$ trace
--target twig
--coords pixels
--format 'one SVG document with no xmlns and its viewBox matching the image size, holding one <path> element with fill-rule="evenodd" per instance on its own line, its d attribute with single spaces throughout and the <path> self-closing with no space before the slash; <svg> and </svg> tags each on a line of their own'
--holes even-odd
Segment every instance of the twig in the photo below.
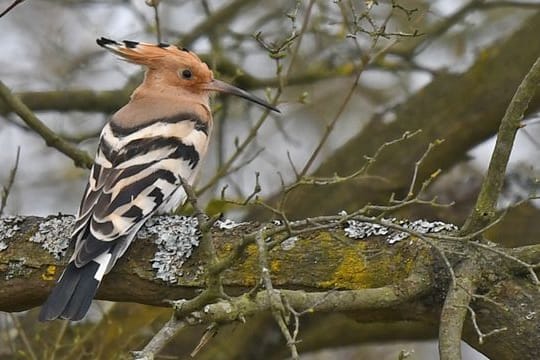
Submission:
<svg viewBox="0 0 540 360">
<path fill-rule="evenodd" d="M 284 318 L 284 305 L 279 291 L 274 290 L 270 276 L 270 269 L 268 263 L 264 232 L 264 227 L 258 233 L 256 237 L 256 241 L 258 249 L 258 258 L 262 281 L 266 289 L 266 293 L 270 304 L 270 309 L 275 321 L 278 325 L 282 334 L 285 338 L 291 354 L 291 358 L 294 360 L 298 360 L 299 356 L 293 336 L 291 335 Z"/>
<path fill-rule="evenodd" d="M 234 19 L 234 18 L 242 13 L 240 9 L 254 2 L 253 0 L 234 0 L 221 8 L 214 11 L 211 16 L 206 17 L 202 22 L 197 25 L 187 34 L 181 37 L 181 43 L 180 45 L 188 47 L 200 37 L 208 33 L 218 24 L 223 24 Z"/>
<path fill-rule="evenodd" d="M 153 8 L 154 12 L 154 18 L 156 31 L 157 43 L 161 43 L 162 38 L 161 33 L 160 20 L 158 8 L 160 3 L 160 0 L 145 0 L 145 3 L 149 6 Z"/>
<path fill-rule="evenodd" d="M 309 313 L 322 313 L 335 312 L 337 308 L 341 311 L 354 311 L 392 308 L 411 300 L 415 299 L 428 292 L 430 288 L 430 276 L 427 269 L 418 269 L 418 271 L 412 271 L 411 275 L 398 284 L 369 289 L 316 292 L 307 292 L 300 290 L 279 290 L 281 302 L 293 308 L 300 314 Z M 251 316 L 258 313 L 271 310 L 272 304 L 266 288 L 252 296 L 246 294 L 221 301 L 205 306 L 203 311 L 195 311 L 192 318 L 198 321 L 185 325 L 194 325 L 212 322 L 224 323 L 236 321 L 243 317 Z"/>
<path fill-rule="evenodd" d="M 481 187 L 480 193 L 471 213 L 467 219 L 461 232 L 466 233 L 473 232 L 489 223 L 493 221 L 496 216 L 496 206 L 503 185 L 506 169 L 513 145 L 516 133 L 520 127 L 520 123 L 531 99 L 534 95 L 540 82 L 540 56 L 535 62 L 519 86 L 509 105 L 503 118 L 499 129 L 495 146 L 489 165 L 487 173 Z"/>
<path fill-rule="evenodd" d="M 483 333 L 480 328 L 477 322 L 476 313 L 472 307 L 468 306 L 466 306 L 466 308 L 469 312 L 470 313 L 473 326 L 478 336 L 478 341 L 481 346 L 484 342 L 484 339 L 488 337 L 504 331 L 507 331 L 509 329 L 506 327 L 498 328 L 491 331 L 487 333 Z"/>
<path fill-rule="evenodd" d="M 526 268 L 530 275 L 534 284 L 540 287 L 540 281 L 535 271 L 535 265 L 530 264 L 508 253 L 501 249 L 494 247 L 489 246 L 479 242 L 471 242 L 472 245 L 481 248 L 495 253 L 503 257 L 513 261 Z"/>
<path fill-rule="evenodd" d="M 456 286 L 450 286 L 442 309 L 439 328 L 439 354 L 441 360 L 461 360 L 461 339 L 463 326 L 466 316 L 468 307 L 476 287 L 475 283 L 475 279 L 478 274 L 477 264 L 473 258 L 469 258 L 462 264 L 458 270 Z"/>
<path fill-rule="evenodd" d="M 438 140 L 433 143 L 429 143 L 428 147 L 424 153 L 419 160 L 416 161 L 414 167 L 413 176 L 410 185 L 409 190 L 406 196 L 406 200 L 407 199 L 411 197 L 414 196 L 414 190 L 416 186 L 417 176 L 418 176 L 419 168 L 431 151 L 435 146 L 440 144 L 444 141 L 442 140 Z M 423 184 L 422 189 L 428 186 Z"/>
<path fill-rule="evenodd" d="M 349 89 L 344 98 L 337 112 L 332 119 L 326 126 L 323 134 L 317 145 L 299 174 L 300 178 L 306 175 L 326 142 L 341 117 L 352 97 L 358 85 L 363 68 L 358 70 L 352 84 Z"/>
<path fill-rule="evenodd" d="M 84 334 L 80 336 L 78 341 L 74 342 L 69 348 L 69 352 L 64 356 L 64 359 L 75 359 L 77 355 L 83 352 L 85 347 L 88 343 L 90 339 L 94 339 L 97 335 L 97 331 L 99 327 L 99 322 L 93 324 L 90 328 L 85 329 Z M 67 320 L 64 322 L 68 322 Z"/>
<path fill-rule="evenodd" d="M 185 191 L 188 200 L 194 208 L 196 217 L 198 221 L 198 225 L 201 232 L 201 240 L 200 249 L 204 252 L 206 261 L 207 283 L 207 290 L 215 295 L 222 295 L 223 291 L 221 281 L 221 272 L 213 272 L 212 269 L 218 261 L 218 258 L 216 254 L 216 250 L 213 243 L 211 231 L 212 226 L 218 218 L 209 218 L 198 205 L 198 198 L 193 188 L 181 177 L 181 184 Z"/>
<path fill-rule="evenodd" d="M 173 317 L 155 334 L 147 345 L 140 351 L 136 351 L 132 352 L 133 360 L 153 360 L 155 355 L 162 349 L 163 349 L 168 342 L 182 329 L 186 326 L 185 321 L 178 320 Z"/>
<path fill-rule="evenodd" d="M 53 348 L 49 357 L 49 360 L 53 360 L 57 358 L 57 352 L 60 347 L 60 343 L 68 327 L 69 323 L 69 321 L 63 321 L 56 337 L 54 344 L 53 343 Z"/>
<path fill-rule="evenodd" d="M 519 258 L 526 262 L 534 264 L 533 266 L 538 267 L 540 264 L 540 244 L 535 244 L 533 245 L 524 246 L 511 249 L 508 249 L 508 252 L 514 256 Z"/>
<path fill-rule="evenodd" d="M 290 61 L 288 67 L 285 77 L 285 81 L 291 76 L 292 72 L 293 66 L 297 57 L 301 43 L 311 16 L 311 13 L 315 0 L 310 0 L 307 6 L 303 22 L 298 35 L 298 38 L 290 57 Z"/>
<path fill-rule="evenodd" d="M 540 4 L 531 2 L 517 1 L 492 1 L 490 2 L 484 2 L 479 6 L 482 8 L 486 9 L 502 7 L 512 7 L 524 9 L 529 9 L 533 10 L 538 9 L 540 8 Z"/>
<path fill-rule="evenodd" d="M 341 117 L 352 97 L 358 85 L 361 76 L 366 67 L 381 58 L 396 42 L 392 42 L 378 52 L 374 52 L 381 36 L 384 36 L 384 30 L 386 26 L 392 15 L 393 9 L 384 20 L 375 34 L 370 34 L 372 42 L 371 43 L 370 50 L 373 54 L 362 56 L 359 65 L 355 66 L 356 75 L 352 84 L 344 99 L 333 118 L 327 125 L 324 133 L 315 149 L 301 171 L 300 172 L 299 176 L 302 177 L 306 175 L 332 132 L 335 126 Z M 357 17 L 353 7 L 352 10 L 353 16 L 356 22 Z M 358 48 L 360 47 L 356 38 L 355 39 L 355 43 Z M 352 1 L 349 6 L 353 6 Z"/>
<path fill-rule="evenodd" d="M 17 333 L 20 337 L 27 351 L 27 355 L 33 360 L 37 360 L 38 359 L 27 336 L 25 331 L 16 315 L 10 314 L 11 319 L 14 324 L 16 329 L 17 329 Z"/>
<path fill-rule="evenodd" d="M 474 300 L 478 299 L 483 301 L 494 305 L 498 307 L 502 310 L 508 312 L 509 310 L 509 308 L 503 304 L 496 301 L 490 298 L 489 296 L 477 294 L 472 294 L 473 300 Z"/>
<path fill-rule="evenodd" d="M 15 164 L 11 170 L 9 175 L 7 184 L 3 186 L 0 202 L 0 216 L 2 216 L 4 210 L 12 187 L 14 183 L 15 177 L 18 169 L 20 154 L 20 146 L 19 148 L 18 146 L 15 160 Z"/>
<path fill-rule="evenodd" d="M 0 80 L 0 97 L 26 124 L 40 135 L 45 141 L 47 145 L 55 148 L 72 159 L 76 166 L 89 168 L 92 166 L 93 162 L 92 158 L 84 151 L 63 140 L 60 136 L 47 127 L 17 96 L 13 95 L 9 88 Z"/>
<path fill-rule="evenodd" d="M 369 156 L 364 155 L 366 161 L 361 168 L 346 176 L 340 176 L 336 174 L 332 177 L 327 178 L 323 177 L 316 177 L 302 176 L 295 170 L 297 181 L 283 188 L 282 195 L 277 206 L 276 212 L 282 213 L 286 203 L 288 195 L 297 187 L 305 185 L 312 185 L 316 186 L 337 184 L 343 182 L 363 176 L 367 178 L 378 179 L 382 181 L 387 181 L 387 180 L 378 176 L 374 176 L 366 175 L 371 167 L 375 162 L 382 151 L 388 147 L 408 139 L 421 133 L 421 130 L 417 130 L 413 132 L 405 131 L 400 138 L 388 141 L 379 146 L 373 155 Z M 267 208 L 271 210 L 273 208 L 268 205 Z"/>
<path fill-rule="evenodd" d="M 245 139 L 239 144 L 237 138 L 235 141 L 236 150 L 223 165 L 219 168 L 211 179 L 204 185 L 197 190 L 196 194 L 201 195 L 202 194 L 213 186 L 228 173 L 230 173 L 230 169 L 234 163 L 256 137 L 260 128 L 268 118 L 270 114 L 270 110 L 265 110 L 254 125 L 253 125 Z M 256 37 L 257 41 L 272 55 L 274 53 L 283 51 L 284 48 L 290 45 L 291 39 L 294 39 L 295 35 L 293 34 L 286 39 L 278 46 L 274 48 L 264 42 L 259 32 Z M 272 104 L 276 104 L 282 92 L 282 81 L 279 80 L 280 87 L 278 89 L 271 102 Z M 281 74 L 282 68 L 279 64 L 279 58 L 275 58 L 277 62 L 276 71 L 278 79 L 281 79 Z"/>
<path fill-rule="evenodd" d="M 215 266 L 218 261 L 215 248 L 212 241 L 211 228 L 214 223 L 217 219 L 209 219 L 199 206 L 197 197 L 193 189 L 184 178 L 180 178 L 181 185 L 186 193 L 187 199 L 191 204 L 195 212 L 201 234 L 201 242 L 200 247 L 204 254 L 206 262 L 206 289 L 193 299 L 185 301 L 183 300 L 172 302 L 175 312 L 171 318 L 150 341 L 143 350 L 132 353 L 135 359 L 140 360 L 149 360 L 163 348 L 177 332 L 185 326 L 189 319 L 185 319 L 189 314 L 220 297 L 226 297 L 223 291 L 221 279 L 221 274 L 222 270 L 215 271 Z"/>
<path fill-rule="evenodd" d="M 259 129 L 264 123 L 267 119 L 269 115 L 270 111 L 266 109 L 264 112 L 251 129 L 249 133 L 243 141 L 237 146 L 235 151 L 223 165 L 206 184 L 197 189 L 196 194 L 200 195 L 216 184 L 225 174 L 229 173 L 231 167 L 237 159 L 244 151 L 251 142 L 255 139 Z M 276 102 L 279 94 L 273 98 L 272 104 Z"/>
<path fill-rule="evenodd" d="M 218 324 L 214 322 L 206 329 L 202 337 L 199 342 L 195 348 L 190 354 L 191 357 L 195 357 L 200 351 L 217 333 L 219 325 Z"/>
<path fill-rule="evenodd" d="M 1 14 L 0 12 L 0 18 L 1 18 L 8 13 L 14 8 L 18 5 L 24 2 L 26 0 L 14 0 L 12 4 L 7 7 Z"/>
</svg>

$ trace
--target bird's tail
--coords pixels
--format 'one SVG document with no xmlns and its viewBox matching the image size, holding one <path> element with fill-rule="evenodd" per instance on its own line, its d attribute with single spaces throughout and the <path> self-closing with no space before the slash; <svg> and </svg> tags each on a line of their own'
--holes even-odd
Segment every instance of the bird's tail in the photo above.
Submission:
<svg viewBox="0 0 540 360">
<path fill-rule="evenodd" d="M 44 321 L 53 320 L 59 318 L 72 320 L 74 321 L 81 320 L 87 313 L 101 281 L 106 271 L 112 256 L 110 252 L 105 252 L 80 268 L 76 266 L 74 260 L 70 261 L 48 298 L 42 307 L 39 316 L 39 321 Z"/>
</svg>

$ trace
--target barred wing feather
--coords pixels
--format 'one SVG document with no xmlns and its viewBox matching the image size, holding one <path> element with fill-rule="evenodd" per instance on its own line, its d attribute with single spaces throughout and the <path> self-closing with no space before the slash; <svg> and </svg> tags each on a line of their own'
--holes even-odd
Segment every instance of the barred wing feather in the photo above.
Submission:
<svg viewBox="0 0 540 360">
<path fill-rule="evenodd" d="M 157 121 L 136 129 L 117 129 L 113 123 L 104 126 L 99 147 L 80 208 L 72 237 L 76 242 L 74 253 L 64 273 L 42 309 L 39 319 L 48 320 L 60 317 L 76 320 L 85 315 L 102 278 L 123 254 L 140 228 L 148 218 L 165 207 L 169 208 L 177 204 L 170 204 L 171 200 L 177 203 L 182 202 L 181 177 L 191 182 L 197 170 L 200 158 L 205 151 L 207 133 L 200 128 L 200 121 L 184 115 L 181 122 L 165 121 Z"/>
</svg>

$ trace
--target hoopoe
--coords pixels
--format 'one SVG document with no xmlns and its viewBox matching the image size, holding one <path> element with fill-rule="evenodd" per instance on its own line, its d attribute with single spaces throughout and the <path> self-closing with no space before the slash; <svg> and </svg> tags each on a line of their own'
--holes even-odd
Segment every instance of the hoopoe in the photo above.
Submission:
<svg viewBox="0 0 540 360">
<path fill-rule="evenodd" d="M 74 252 L 66 268 L 42 308 L 39 317 L 41 321 L 52 320 L 57 318 L 80 320 L 86 315 L 103 276 L 107 274 L 127 249 L 138 231 L 148 218 L 157 213 L 166 213 L 182 204 L 186 198 L 181 182 L 193 183 L 206 152 L 212 129 L 212 117 L 209 101 L 211 92 L 221 92 L 236 95 L 279 113 L 275 107 L 243 90 L 213 78 L 213 73 L 199 57 L 186 49 L 161 43 L 157 45 L 128 41 L 119 42 L 101 37 L 96 43 L 124 60 L 147 67 L 142 84 L 132 94 L 129 102 L 113 115 L 109 123 L 102 130 L 96 157 L 80 207 L 72 235 L 75 246 Z"/>
</svg>

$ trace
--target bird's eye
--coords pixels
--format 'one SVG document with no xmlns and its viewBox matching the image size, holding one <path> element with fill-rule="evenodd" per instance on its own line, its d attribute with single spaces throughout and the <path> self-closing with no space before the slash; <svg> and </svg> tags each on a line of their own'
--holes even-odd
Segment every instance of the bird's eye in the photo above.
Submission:
<svg viewBox="0 0 540 360">
<path fill-rule="evenodd" d="M 191 70 L 187 69 L 186 69 L 184 70 L 183 70 L 181 74 L 184 79 L 190 79 L 192 78 L 192 74 Z"/>
</svg>

